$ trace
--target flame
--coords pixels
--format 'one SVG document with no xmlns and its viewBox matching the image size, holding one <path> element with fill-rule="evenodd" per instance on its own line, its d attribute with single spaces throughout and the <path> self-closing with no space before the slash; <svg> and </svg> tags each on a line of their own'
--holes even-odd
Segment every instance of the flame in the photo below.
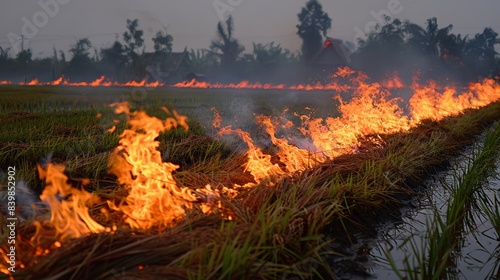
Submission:
<svg viewBox="0 0 500 280">
<path fill-rule="evenodd" d="M 261 148 L 256 147 L 249 133 L 239 129 L 232 129 L 232 126 L 221 127 L 222 118 L 216 109 L 212 107 L 215 117 L 212 125 L 220 131 L 218 133 L 220 136 L 225 135 L 235 134 L 241 138 L 246 144 L 248 148 L 247 152 L 248 162 L 244 164 L 244 172 L 248 171 L 253 176 L 258 185 L 265 179 L 271 180 L 286 174 L 278 165 L 271 162 L 271 155 L 264 154 Z M 251 183 L 244 185 L 244 187 L 251 187 L 255 185 Z"/>
<path fill-rule="evenodd" d="M 352 99 L 346 103 L 340 96 L 336 96 L 340 103 L 339 108 L 341 115 L 340 117 L 329 117 L 325 119 L 320 118 L 312 119 L 306 116 L 302 117 L 304 124 L 301 130 L 304 135 L 310 136 L 314 144 L 318 150 L 323 152 L 326 157 L 331 159 L 341 154 L 356 151 L 359 144 L 359 138 L 364 135 L 388 133 L 392 133 L 409 130 L 408 118 L 403 116 L 403 112 L 398 105 L 399 99 L 395 98 L 390 98 L 390 93 L 377 83 L 368 83 L 366 75 L 360 74 L 351 80 L 355 86 Z"/>
<path fill-rule="evenodd" d="M 31 86 L 40 85 L 40 81 L 39 83 L 38 79 L 35 79 L 29 82 L 20 82 L 19 85 L 24 85 Z"/>
<path fill-rule="evenodd" d="M 101 77 L 90 83 L 90 85 L 96 87 L 94 86 L 98 86 L 102 83 L 105 78 L 106 77 L 102 76 Z"/>
<path fill-rule="evenodd" d="M 381 83 L 382 86 L 388 89 L 400 89 L 405 87 L 403 82 L 402 81 L 399 77 L 397 73 L 398 72 L 393 72 L 390 77 L 383 81 Z"/>
<path fill-rule="evenodd" d="M 214 89 L 252 89 L 275 90 L 283 90 L 287 89 L 289 90 L 312 91 L 317 90 L 321 91 L 332 90 L 343 92 L 347 91 L 352 88 L 348 85 L 339 83 L 339 81 L 333 80 L 325 84 L 320 83 L 308 84 L 285 85 L 285 84 L 256 83 L 252 83 L 248 81 L 244 81 L 237 83 L 222 84 L 220 83 L 212 83 L 193 79 L 190 81 L 185 81 L 172 85 L 172 87 L 183 88 Z M 357 72 L 347 67 L 339 67 L 336 73 L 331 76 L 334 78 L 345 78 Z"/>
<path fill-rule="evenodd" d="M 128 128 L 120 136 L 119 146 L 115 150 L 110 160 L 111 167 L 110 172 L 116 175 L 119 183 L 125 186 L 129 193 L 127 197 L 118 205 L 108 200 L 110 208 L 124 213 L 126 222 L 133 228 L 140 229 L 148 229 L 153 227 L 164 228 L 170 226 L 185 216 L 185 210 L 192 207 L 192 202 L 198 200 L 190 189 L 177 186 L 172 174 L 179 166 L 171 163 L 163 162 L 160 153 L 157 149 L 159 142 L 155 140 L 161 132 L 167 131 L 178 126 L 188 129 L 186 118 L 174 112 L 175 118 L 167 118 L 164 122 L 141 111 L 131 112 L 127 103 L 116 103 L 111 105 L 115 108 L 115 113 L 119 114 L 124 113 L 127 117 Z"/>
<path fill-rule="evenodd" d="M 40 179 L 45 180 L 46 184 L 45 188 L 39 198 L 50 207 L 50 220 L 47 222 L 54 228 L 57 240 L 64 240 L 68 238 L 76 238 L 93 233 L 100 233 L 107 229 L 91 218 L 89 212 L 89 207 L 95 204 L 99 201 L 98 197 L 84 190 L 80 190 L 73 187 L 67 183 L 68 177 L 63 173 L 65 169 L 65 165 L 55 165 L 49 163 L 45 169 L 38 165 L 38 170 Z M 37 232 L 33 238 L 34 241 L 40 239 L 41 233 L 41 224 L 36 221 L 37 228 Z"/>
<path fill-rule="evenodd" d="M 319 91 L 333 90 L 341 92 L 346 92 L 352 88 L 345 84 L 340 84 L 338 80 L 333 80 L 327 83 L 301 84 L 291 85 L 264 83 L 244 81 L 237 83 L 221 84 L 223 83 L 212 83 L 193 79 L 190 81 L 183 81 L 170 86 L 176 88 L 220 89 L 250 89 L 273 90 L 291 90 L 308 91 L 321 90 Z M 21 82 L 17 85 L 28 86 L 62 86 L 85 87 L 144 87 L 153 88 L 166 86 L 160 81 L 147 82 L 146 80 L 138 81 L 130 81 L 122 83 L 111 81 L 104 76 L 102 76 L 91 82 L 71 82 L 63 77 L 61 77 L 51 82 L 41 82 L 37 79 L 27 82 Z M 347 67 L 338 67 L 337 72 L 332 75 L 332 78 L 345 78 L 357 72 Z M 388 88 L 400 88 L 404 86 L 399 78 L 395 78 L 386 82 Z M 10 81 L 0 81 L 0 85 L 5 85 L 16 84 Z"/>
<path fill-rule="evenodd" d="M 146 87 L 151 88 L 162 87 L 166 85 L 158 81 L 150 82 L 145 81 L 147 80 L 137 81 L 129 81 L 124 83 L 114 82 L 111 81 L 104 76 L 99 77 L 93 81 L 87 82 L 72 82 L 66 79 L 63 76 L 51 82 L 41 82 L 37 79 L 34 79 L 28 82 L 21 82 L 17 85 L 28 86 L 62 86 L 85 87 L 110 87 L 114 86 L 119 87 Z M 10 81 L 0 81 L 0 85 L 5 85 L 16 84 Z"/>
<path fill-rule="evenodd" d="M 396 74 L 381 83 L 369 82 L 367 75 L 347 68 L 342 68 L 333 76 L 339 79 L 327 84 L 309 84 L 290 86 L 243 82 L 236 84 L 215 84 L 193 81 L 181 83 L 178 87 L 223 88 L 262 88 L 267 89 L 334 90 L 339 103 L 338 108 L 332 108 L 339 113 L 322 119 L 299 115 L 303 125 L 296 126 L 284 117 L 256 116 L 256 122 L 262 126 L 277 149 L 275 158 L 256 145 L 249 132 L 222 125 L 222 116 L 214 109 L 213 125 L 220 135 L 235 134 L 245 142 L 247 161 L 242 167 L 253 176 L 254 180 L 240 187 L 253 187 L 259 184 L 274 186 L 278 179 L 296 172 L 300 172 L 341 155 L 358 152 L 361 140 L 366 136 L 376 136 L 369 138 L 376 144 L 382 143 L 382 138 L 376 135 L 404 132 L 418 125 L 425 119 L 440 120 L 448 116 L 459 114 L 468 108 L 478 108 L 500 100 L 500 87 L 494 79 L 487 79 L 474 83 L 465 88 L 441 87 L 435 82 L 421 84 L 415 80 L 410 88 L 414 93 L 408 103 L 408 115 L 401 106 L 401 99 L 392 97 L 389 90 L 404 86 Z M 199 204 L 202 213 L 208 214 L 218 212 L 222 218 L 230 220 L 237 216 L 223 206 L 221 195 L 235 200 L 240 186 L 220 186 L 213 188 L 209 185 L 197 190 L 177 185 L 172 175 L 180 166 L 162 160 L 157 139 L 160 133 L 179 127 L 188 128 L 186 117 L 173 112 L 173 117 L 163 120 L 150 116 L 142 111 L 132 111 L 127 103 L 114 103 L 115 113 L 125 114 L 128 126 L 121 134 L 119 144 L 109 158 L 109 171 L 116 176 L 119 184 L 123 185 L 128 195 L 120 201 L 106 201 L 110 208 L 123 214 L 123 221 L 135 230 L 162 229 L 174 225 L 184 219 L 188 210 Z M 38 167 L 40 178 L 46 180 L 46 186 L 40 198 L 50 206 L 50 220 L 35 222 L 37 230 L 32 239 L 33 244 L 46 237 L 44 229 L 50 226 L 54 231 L 51 250 L 38 246 L 34 255 L 46 255 L 53 249 L 63 246 L 66 239 L 77 238 L 90 234 L 112 231 L 93 220 L 88 210 L 99 201 L 97 196 L 84 190 L 77 189 L 68 184 L 63 165 L 48 164 L 46 168 Z M 62 77 L 49 85 L 94 86 L 113 86 L 118 85 L 102 77 L 90 83 L 71 83 Z M 294 129 L 312 143 L 309 149 L 302 149 L 291 143 L 288 132 Z M 119 84 L 123 86 L 157 87 L 163 84 L 156 82 L 139 81 Z M 38 85 L 40 81 L 34 80 L 22 85 Z M 200 203 L 198 194 L 206 197 L 206 202 Z M 0 272 L 6 272 L 5 266 L 0 263 Z M 349 98 L 340 95 L 347 91 L 351 94 Z M 2 259 L 6 258 L 5 252 L 1 251 Z M 113 126 L 108 132 L 113 132 L 117 126 Z M 0 84 L 11 84 L 4 81 Z M 115 125 L 120 121 L 114 120 Z"/>
<path fill-rule="evenodd" d="M 61 77 L 56 80 L 52 82 L 52 85 L 60 85 L 63 81 L 63 77 Z"/>
<path fill-rule="evenodd" d="M 340 67 L 338 68 L 336 73 L 332 76 L 335 77 L 340 77 L 345 78 L 350 76 L 356 73 L 356 71 L 346 66 L 344 67 Z"/>
<path fill-rule="evenodd" d="M 252 83 L 248 81 L 242 81 L 238 83 L 223 84 L 219 83 L 211 83 L 202 81 L 198 81 L 194 80 L 181 82 L 173 85 L 173 87 L 182 88 L 195 88 L 206 89 L 210 88 L 223 89 L 264 89 L 269 90 L 273 89 L 278 90 L 286 89 L 286 84 L 277 84 L 277 85 L 266 83 L 265 84 L 259 83 Z"/>
<path fill-rule="evenodd" d="M 328 90 L 347 91 L 350 87 L 344 85 L 340 85 L 337 81 L 333 81 L 329 83 L 325 84 L 318 83 L 312 84 L 302 84 L 292 85 L 288 86 L 284 84 L 273 84 L 251 83 L 248 81 L 244 81 L 237 83 L 222 84 L 218 83 L 211 83 L 202 81 L 198 81 L 194 80 L 182 82 L 172 85 L 172 87 L 183 88 L 213 89 L 251 89 L 274 90 L 283 90 L 287 89 L 289 90 L 312 91 L 317 90 L 324 91 Z"/>
<path fill-rule="evenodd" d="M 481 82 L 472 83 L 465 91 L 459 94 L 455 88 L 445 86 L 444 91 L 440 92 L 440 89 L 436 82 L 430 82 L 426 85 L 421 85 L 416 82 L 414 82 L 412 87 L 414 91 L 414 95 L 410 99 L 409 104 L 413 120 L 417 123 L 424 119 L 440 120 L 447 116 L 459 114 L 466 109 L 481 107 L 493 102 L 500 100 L 500 88 L 495 80 L 486 78 Z"/>
<path fill-rule="evenodd" d="M 308 151 L 297 147 L 288 143 L 287 139 L 281 139 L 276 137 L 276 130 L 277 124 L 272 122 L 270 117 L 262 115 L 258 115 L 256 121 L 260 124 L 264 126 L 266 131 L 269 135 L 273 144 L 279 148 L 277 154 L 281 162 L 285 164 L 287 171 L 291 173 L 303 171 L 316 165 L 321 162 L 324 162 L 324 158 Z M 290 121 L 284 126 L 293 126 Z"/>
<path fill-rule="evenodd" d="M 288 173 L 299 172 L 325 161 L 347 153 L 355 153 L 359 151 L 360 139 L 369 135 L 375 136 L 370 138 L 374 144 L 381 144 L 381 138 L 376 136 L 382 134 L 389 134 L 407 131 L 425 119 L 439 120 L 445 117 L 458 114 L 469 108 L 478 108 L 493 102 L 500 100 L 500 87 L 494 80 L 486 79 L 481 83 L 473 83 L 462 93 L 458 95 L 456 89 L 449 87 L 441 89 L 433 81 L 426 85 L 415 83 L 412 87 L 415 93 L 409 103 L 410 115 L 405 115 L 401 105 L 403 99 L 391 97 L 390 89 L 401 88 L 403 85 L 397 74 L 393 73 L 391 78 L 381 83 L 371 82 L 365 74 L 346 68 L 341 68 L 335 76 L 349 79 L 348 84 L 330 84 L 331 87 L 340 92 L 350 88 L 353 92 L 350 100 L 346 101 L 339 94 L 335 97 L 340 103 L 338 110 L 341 115 L 337 117 L 317 118 L 313 119 L 307 116 L 301 116 L 303 124 L 298 130 L 311 139 L 314 146 L 309 150 L 303 150 L 289 143 L 288 139 L 275 137 L 280 124 L 267 116 L 260 115 L 256 118 L 256 122 L 263 126 L 270 137 L 271 141 L 279 150 L 276 154 Z M 219 129 L 219 135 L 230 134 L 237 134 L 248 146 L 248 162 L 244 168 L 251 173 L 257 183 L 261 183 L 264 179 L 284 175 L 279 165 L 271 163 L 271 155 L 264 154 L 260 148 L 256 147 L 249 133 L 238 129 L 234 129 L 230 126 L 222 127 L 222 118 L 214 108 L 215 116 L 213 126 Z M 318 84 L 297 87 L 306 90 L 325 87 Z M 293 126 L 289 120 L 285 125 L 289 128 Z"/>
<path fill-rule="evenodd" d="M 288 173 L 299 172 L 340 155 L 359 151 L 360 139 L 369 135 L 389 134 L 407 131 L 425 119 L 439 120 L 445 117 L 458 114 L 469 108 L 478 108 L 493 102 L 500 100 L 500 87 L 493 79 L 486 79 L 481 83 L 472 83 L 467 90 L 460 94 L 454 88 L 448 87 L 441 89 L 433 81 L 426 85 L 415 83 L 412 87 L 415 93 L 409 103 L 410 115 L 404 115 L 404 110 L 400 107 L 401 99 L 392 97 L 389 90 L 402 87 L 403 85 L 397 74 L 393 73 L 391 78 L 381 83 L 370 83 L 366 75 L 360 72 L 355 72 L 348 68 L 341 68 L 335 76 L 349 79 L 349 85 L 343 84 L 330 85 L 338 91 L 343 91 L 348 88 L 352 89 L 352 98 L 346 102 L 339 94 L 335 98 L 341 103 L 338 107 L 339 117 L 316 118 L 312 119 L 307 116 L 301 116 L 303 124 L 298 130 L 311 139 L 314 146 L 310 151 L 301 149 L 292 144 L 285 138 L 279 138 L 275 135 L 280 124 L 272 121 L 271 117 L 261 115 L 256 118 L 256 122 L 263 126 L 270 137 L 271 141 L 278 149 L 277 155 Z M 216 110 L 213 126 L 219 129 L 219 135 L 228 134 L 236 134 L 248 145 L 248 162 L 245 167 L 254 177 L 256 182 L 260 183 L 266 178 L 283 175 L 282 171 L 277 164 L 271 163 L 271 156 L 264 154 L 260 148 L 256 147 L 248 132 L 237 129 L 232 129 L 231 126 L 221 127 L 222 119 Z M 318 84 L 298 87 L 306 90 L 325 87 Z M 381 141 L 381 137 L 373 137 L 371 141 L 378 145 Z M 289 121 L 285 126 L 289 127 L 293 126 Z"/>
</svg>

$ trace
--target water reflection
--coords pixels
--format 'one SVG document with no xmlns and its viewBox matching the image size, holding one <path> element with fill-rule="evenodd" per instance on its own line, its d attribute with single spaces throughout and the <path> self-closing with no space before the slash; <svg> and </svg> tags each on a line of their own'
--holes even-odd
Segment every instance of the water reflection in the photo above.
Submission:
<svg viewBox="0 0 500 280">
<path fill-rule="evenodd" d="M 440 217 L 445 221 L 449 203 L 453 192 L 451 186 L 456 183 L 456 179 L 463 174 L 467 158 L 473 150 L 469 149 L 465 152 L 463 157 L 456 159 L 449 171 L 438 175 L 428 182 L 429 187 L 422 191 L 421 195 L 410 202 L 411 205 L 418 205 L 418 207 L 408 207 L 402 210 L 402 222 L 383 225 L 378 241 L 373 241 L 373 248 L 370 253 L 376 264 L 368 268 L 375 278 L 388 280 L 393 279 L 399 279 L 405 276 L 408 268 L 418 268 L 419 264 L 415 262 L 416 253 L 425 253 L 429 247 L 428 230 L 432 223 Z M 488 218 L 476 203 L 479 199 L 472 199 L 470 203 L 466 205 L 466 214 L 460 228 L 454 228 L 457 245 L 452 253 L 446 271 L 446 279 L 500 279 L 500 245 L 497 232 Z M 488 179 L 481 187 L 484 195 L 493 203 L 495 197 L 500 197 L 499 187 L 500 183 L 500 177 Z M 497 164 L 496 174 L 500 174 L 500 165 Z M 393 260 L 392 267 L 389 258 Z M 420 256 L 422 261 L 426 257 Z M 405 262 L 410 265 L 405 267 Z"/>
</svg>

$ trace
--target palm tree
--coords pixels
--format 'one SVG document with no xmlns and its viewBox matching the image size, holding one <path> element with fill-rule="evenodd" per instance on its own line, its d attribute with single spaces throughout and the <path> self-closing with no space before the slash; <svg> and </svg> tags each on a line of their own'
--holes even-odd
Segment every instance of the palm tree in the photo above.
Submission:
<svg viewBox="0 0 500 280">
<path fill-rule="evenodd" d="M 204 49 L 202 50 L 198 49 L 198 50 L 191 49 L 189 53 L 190 68 L 194 71 L 199 71 L 203 72 L 216 65 L 217 61 L 217 57 L 216 56 L 212 51 Z"/>
<path fill-rule="evenodd" d="M 234 66 L 238 58 L 245 49 L 237 40 L 233 38 L 234 24 L 232 16 L 229 16 L 226 22 L 226 27 L 224 27 L 222 22 L 219 22 L 217 26 L 217 39 L 212 41 L 210 46 L 211 50 L 217 53 L 220 57 L 222 66 L 230 68 Z"/>
<path fill-rule="evenodd" d="M 436 57 L 440 57 L 443 53 L 440 47 L 442 46 L 442 42 L 449 40 L 450 33 L 454 25 L 449 25 L 441 29 L 438 27 L 437 18 L 435 17 L 427 20 L 427 25 L 425 29 L 417 24 L 412 23 L 408 21 L 405 22 L 405 27 L 409 37 L 408 44 L 423 52 L 424 54 L 429 55 Z"/>
<path fill-rule="evenodd" d="M 490 28 L 485 28 L 483 32 L 475 35 L 475 37 L 466 41 L 464 49 L 464 59 L 468 69 L 471 73 L 471 75 L 487 76 L 492 74 L 496 69 L 496 62 L 498 53 L 496 51 L 495 46 L 500 43 L 499 34 Z"/>
<path fill-rule="evenodd" d="M 274 41 L 269 44 L 264 45 L 260 43 L 257 44 L 253 43 L 253 46 L 255 59 L 260 65 L 265 66 L 270 64 L 274 64 L 282 62 L 287 62 L 291 52 L 287 49 L 283 49 L 280 44 L 274 46 Z"/>
<path fill-rule="evenodd" d="M 497 53 L 495 49 L 495 45 L 500 43 L 500 38 L 498 38 L 499 35 L 493 29 L 489 28 L 485 28 L 483 33 L 479 33 L 475 35 L 475 37 L 467 42 L 467 46 L 466 51 L 468 53 L 475 53 L 479 60 L 488 60 L 493 61 Z"/>
<path fill-rule="evenodd" d="M 463 58 L 464 53 L 468 40 L 468 36 L 462 37 L 461 34 L 455 35 L 457 34 L 451 34 L 439 42 L 440 44 L 441 56 L 446 60 L 451 59 L 455 60 L 459 60 Z"/>
<path fill-rule="evenodd" d="M 380 67 L 374 67 L 372 70 L 372 66 L 379 65 L 383 65 L 386 67 L 385 71 L 392 71 L 404 61 L 407 49 L 405 45 L 405 35 L 404 24 L 399 19 L 395 19 L 391 23 L 390 18 L 386 18 L 386 22 L 383 26 L 378 25 L 375 30 L 369 33 L 367 39 L 358 39 L 359 47 L 357 51 L 353 56 L 353 65 L 358 65 L 358 67 L 363 67 L 371 76 L 375 77 L 380 74 Z"/>
</svg>

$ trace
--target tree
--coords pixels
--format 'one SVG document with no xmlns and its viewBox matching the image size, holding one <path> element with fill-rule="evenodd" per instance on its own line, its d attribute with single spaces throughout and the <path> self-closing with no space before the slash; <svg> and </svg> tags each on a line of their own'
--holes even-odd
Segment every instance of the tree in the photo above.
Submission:
<svg viewBox="0 0 500 280">
<path fill-rule="evenodd" d="M 489 28 L 485 28 L 483 33 L 477 33 L 473 39 L 467 42 L 466 50 L 468 54 L 474 54 L 481 61 L 485 60 L 494 61 L 497 54 L 495 47 L 496 44 L 500 44 L 500 39 L 498 34 L 493 29 Z"/>
<path fill-rule="evenodd" d="M 128 59 L 126 49 L 119 41 L 115 41 L 113 45 L 109 48 L 103 49 L 101 51 L 101 63 L 106 66 L 111 67 L 112 75 L 116 78 L 118 78 L 126 67 Z"/>
<path fill-rule="evenodd" d="M 451 34 L 439 42 L 442 56 L 445 60 L 449 59 L 458 60 L 462 59 L 467 41 L 468 40 L 467 36 L 462 38 L 461 34 L 455 35 L 457 34 Z"/>
<path fill-rule="evenodd" d="M 272 64 L 275 64 L 283 62 L 287 62 L 290 55 L 290 51 L 282 48 L 280 44 L 274 46 L 274 41 L 269 44 L 264 45 L 260 43 L 257 44 L 253 43 L 253 54 L 256 62 L 260 65 L 264 66 Z"/>
<path fill-rule="evenodd" d="M 191 49 L 189 53 L 189 56 L 190 68 L 195 71 L 199 71 L 203 72 L 207 71 L 211 68 L 215 67 L 217 63 L 217 58 L 215 54 L 211 51 L 209 50 L 202 50 L 198 49 L 198 50 Z"/>
<path fill-rule="evenodd" d="M 381 57 L 385 60 L 387 55 L 387 57 L 399 55 L 406 49 L 405 43 L 405 38 L 407 37 L 405 25 L 398 19 L 391 21 L 391 18 L 385 17 L 386 22 L 383 26 L 377 25 L 373 31 L 368 34 L 366 39 L 358 39 L 358 54 L 363 54 L 369 57 Z"/>
<path fill-rule="evenodd" d="M 0 47 L 0 65 L 1 65 L 5 64 L 8 59 L 9 55 L 8 55 L 10 48 L 3 49 L 5 48 Z"/>
<path fill-rule="evenodd" d="M 475 35 L 475 37 L 467 41 L 464 48 L 464 60 L 468 70 L 471 74 L 471 78 L 475 78 L 474 75 L 479 76 L 490 76 L 496 69 L 496 59 L 498 54 L 496 51 L 495 46 L 500 43 L 499 34 L 490 28 L 485 28 L 483 32 Z"/>
<path fill-rule="evenodd" d="M 126 51 L 124 47 L 119 41 L 115 41 L 113 45 L 109 48 L 103 49 L 101 51 L 102 62 L 116 65 L 118 67 L 125 67 L 125 66 L 127 62 L 127 56 Z"/>
<path fill-rule="evenodd" d="M 26 66 L 31 62 L 32 62 L 32 54 L 31 49 L 25 49 L 18 53 L 16 57 L 16 62 L 21 65 Z"/>
<path fill-rule="evenodd" d="M 234 66 L 238 58 L 245 49 L 242 45 L 239 44 L 238 40 L 234 39 L 233 36 L 234 24 L 232 16 L 229 16 L 225 23 L 226 23 L 226 27 L 224 27 L 222 22 L 217 23 L 217 39 L 213 40 L 210 47 L 212 51 L 216 52 L 220 52 L 219 55 L 221 59 L 221 65 L 225 68 L 229 69 Z"/>
<path fill-rule="evenodd" d="M 410 37 L 408 41 L 409 45 L 419 50 L 426 55 L 430 55 L 435 57 L 439 57 L 443 54 L 441 50 L 442 42 L 446 41 L 450 35 L 453 25 L 449 25 L 441 29 L 438 27 L 437 18 L 435 17 L 427 20 L 427 25 L 425 29 L 418 25 L 407 21 L 405 23 L 405 27 Z"/>
<path fill-rule="evenodd" d="M 155 52 L 160 53 L 164 53 L 166 54 L 171 52 L 172 50 L 173 37 L 169 34 L 165 32 L 161 31 L 160 30 L 152 40 L 154 42 L 154 46 Z"/>
<path fill-rule="evenodd" d="M 377 79 L 382 79 L 387 72 L 392 72 L 396 70 L 408 70 L 412 67 L 420 67 L 416 64 L 422 63 L 421 59 L 409 52 L 409 48 L 406 44 L 407 32 L 404 23 L 397 19 L 391 21 L 391 17 L 385 17 L 386 23 L 383 25 L 377 25 L 375 29 L 368 34 L 367 39 L 358 39 L 358 49 L 352 57 L 352 66 L 361 69 L 371 77 Z"/>
<path fill-rule="evenodd" d="M 9 58 L 9 54 L 10 48 L 3 49 L 5 48 L 0 47 L 0 73 L 2 74 L 7 73 L 12 71 L 12 69 L 8 69 L 8 68 L 13 66 L 12 63 L 13 60 Z"/>
<path fill-rule="evenodd" d="M 125 44 L 125 49 L 127 52 L 129 57 L 133 62 L 138 57 L 137 50 L 143 46 L 144 42 L 143 35 L 143 31 L 138 29 L 138 19 L 133 20 L 127 19 L 127 31 L 123 33 L 123 37 Z"/>
<path fill-rule="evenodd" d="M 53 46 L 53 51 L 52 60 L 56 65 L 58 62 L 57 50 L 55 46 Z"/>
<path fill-rule="evenodd" d="M 65 51 L 60 50 L 59 52 L 60 60 L 62 63 L 66 63 L 66 56 L 64 52 Z"/>
<path fill-rule="evenodd" d="M 90 55 L 89 51 L 92 46 L 91 42 L 88 38 L 84 38 L 79 40 L 75 43 L 69 51 L 73 56 L 69 63 L 68 67 L 64 71 L 66 76 L 67 76 L 71 79 L 81 79 L 83 80 L 96 78 L 97 74 L 95 68 L 89 55 Z"/>
<path fill-rule="evenodd" d="M 276 43 L 272 42 L 268 44 L 257 43 L 253 43 L 253 54 L 246 54 L 244 58 L 251 68 L 254 68 L 255 71 L 261 71 L 264 69 L 270 69 L 280 64 L 284 64 L 296 61 L 295 55 L 288 50 L 283 48 L 280 44 L 274 45 Z"/>
<path fill-rule="evenodd" d="M 326 36 L 327 32 L 331 27 L 331 20 L 327 13 L 324 12 L 321 4 L 316 0 L 309 0 L 298 15 L 298 18 L 300 23 L 296 26 L 298 30 L 297 33 L 302 40 L 302 56 L 305 61 L 309 61 L 321 48 L 323 44 L 323 37 Z"/>
<path fill-rule="evenodd" d="M 78 40 L 76 44 L 69 50 L 73 55 L 73 60 L 76 56 L 76 58 L 83 57 L 88 57 L 89 55 L 89 49 L 93 46 L 88 38 L 84 38 L 79 40 Z"/>
</svg>

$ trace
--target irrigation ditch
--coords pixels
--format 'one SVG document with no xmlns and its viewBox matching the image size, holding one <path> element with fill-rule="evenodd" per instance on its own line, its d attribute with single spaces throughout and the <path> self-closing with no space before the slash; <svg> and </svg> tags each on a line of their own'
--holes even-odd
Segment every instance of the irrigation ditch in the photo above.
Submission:
<svg viewBox="0 0 500 280">
<path fill-rule="evenodd" d="M 404 202 L 401 211 L 401 217 L 382 221 L 376 230 L 376 236 L 362 234 L 345 259 L 344 264 L 351 262 L 351 270 L 347 270 L 338 277 L 348 279 L 499 279 L 500 275 L 500 175 L 500 123 L 496 122 L 475 138 L 474 143 L 463 148 L 458 156 L 452 159 L 448 167 L 440 167 L 438 172 L 418 186 L 418 194 Z"/>
</svg>

